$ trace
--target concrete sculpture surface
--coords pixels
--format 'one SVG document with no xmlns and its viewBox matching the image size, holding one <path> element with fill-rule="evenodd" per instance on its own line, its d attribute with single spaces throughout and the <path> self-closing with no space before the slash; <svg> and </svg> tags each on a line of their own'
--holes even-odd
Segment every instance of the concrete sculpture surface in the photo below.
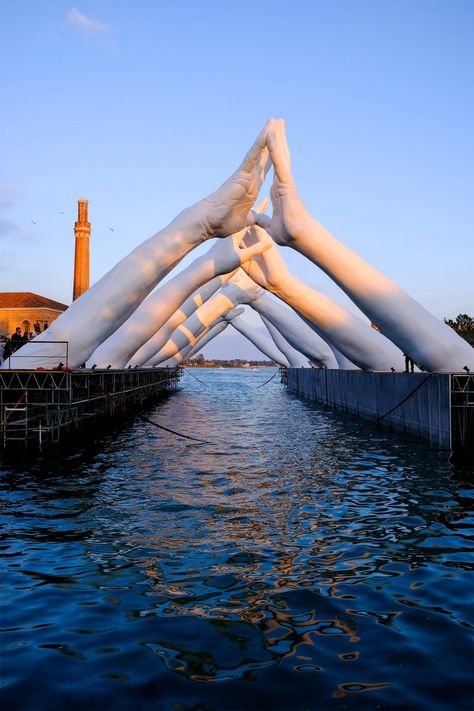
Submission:
<svg viewBox="0 0 474 711">
<path fill-rule="evenodd" d="M 264 254 L 257 256 L 244 266 L 254 281 L 283 300 L 302 316 L 326 342 L 332 345 L 355 365 L 361 369 L 383 371 L 404 369 L 404 358 L 399 348 L 377 331 L 372 328 L 361 319 L 319 292 L 311 288 L 289 272 L 275 244 L 261 228 L 255 227 L 247 234 L 246 243 L 250 244 L 260 240 L 263 244 L 266 240 L 270 245 Z M 328 365 L 318 357 L 309 356 L 312 360 L 328 367 L 339 367 Z M 334 354 L 331 350 L 331 358 L 336 361 Z M 303 351 L 296 343 L 292 345 Z"/>
<path fill-rule="evenodd" d="M 283 120 L 272 120 L 267 135 L 267 143 L 274 168 L 274 179 L 271 191 L 273 210 L 271 219 L 257 215 L 257 221 L 260 226 L 265 227 L 277 243 L 298 250 L 324 271 L 338 284 L 369 319 L 376 324 L 382 333 L 426 371 L 461 371 L 465 366 L 474 371 L 474 350 L 448 326 L 440 321 L 389 279 L 337 239 L 311 216 L 304 206 L 292 175 L 290 157 Z"/>
<path fill-rule="evenodd" d="M 244 309 L 233 309 L 228 309 L 228 318 L 224 320 L 224 314 L 218 314 L 205 326 L 197 320 L 188 320 L 184 322 L 185 337 L 183 339 L 183 326 L 178 327 L 164 346 L 150 361 L 149 366 L 155 366 L 163 362 L 180 353 L 186 356 L 196 346 L 200 339 L 206 335 L 208 331 L 224 321 L 227 325 L 233 316 L 241 314 Z"/>
<path fill-rule="evenodd" d="M 282 119 L 269 120 L 239 167 L 217 191 L 180 213 L 169 225 L 141 244 L 82 295 L 46 331 L 14 353 L 1 367 L 29 369 L 50 368 L 66 360 L 65 342 L 69 347 L 67 364 L 73 369 L 85 364 L 120 368 L 127 364 L 152 363 L 157 355 L 169 358 L 186 347 L 238 303 L 250 304 L 265 317 L 277 345 L 281 341 L 287 350 L 282 351 L 286 358 L 289 344 L 321 367 L 361 368 L 371 370 L 404 370 L 404 353 L 428 372 L 474 370 L 474 351 L 468 343 L 372 266 L 333 236 L 309 214 L 302 201 L 291 172 L 290 155 Z M 288 271 L 273 241 L 298 250 L 333 279 L 381 332 L 374 331 L 364 321 L 300 281 Z M 149 298 L 150 292 L 192 249 L 213 237 L 224 238 Z M 271 193 L 273 216 L 260 215 L 252 209 L 271 161 L 275 170 Z M 279 314 L 274 302 L 263 296 L 262 288 L 275 294 L 303 318 L 293 322 Z M 309 325 L 315 334 L 303 333 L 303 322 Z M 217 293 L 213 292 L 234 272 L 233 276 Z M 291 354 L 295 363 L 301 357 Z"/>
<path fill-rule="evenodd" d="M 143 343 L 125 365 L 137 366 L 150 365 L 153 358 L 167 342 L 174 331 L 184 321 L 231 277 L 238 266 L 235 254 L 245 235 L 246 229 L 218 243 L 202 258 L 195 261 L 191 267 L 176 275 L 172 281 L 171 296 L 170 283 L 155 292 L 141 304 L 131 317 L 95 353 L 91 361 L 113 359 L 115 363 L 122 360 L 139 342 Z M 196 283 L 202 284 L 190 297 L 185 300 L 166 322 L 145 343 L 142 339 L 163 319 L 155 317 L 171 310 L 179 298 L 188 293 Z M 262 213 L 268 206 L 268 202 L 265 198 L 255 210 Z M 213 271 L 221 275 L 203 283 Z M 233 268 L 227 273 L 223 272 L 228 267 Z"/>
<path fill-rule="evenodd" d="M 244 316 L 235 316 L 230 322 L 234 329 L 240 333 L 250 341 L 259 350 L 271 360 L 284 367 L 289 367 L 289 362 L 283 354 L 276 346 L 272 340 L 264 335 L 260 330 L 250 325 Z"/>
<path fill-rule="evenodd" d="M 338 365 L 336 358 L 328 343 L 324 340 L 293 311 L 284 307 L 281 303 L 269 297 L 268 293 L 264 293 L 251 301 L 251 307 L 263 317 L 273 325 L 291 346 L 321 367 L 337 369 Z"/>
<path fill-rule="evenodd" d="M 284 354 L 290 365 L 290 367 L 301 368 L 309 367 L 308 359 L 291 345 L 286 340 L 275 326 L 265 317 L 261 316 L 263 323 L 267 328 L 277 348 Z"/>
<path fill-rule="evenodd" d="M 198 289 L 187 299 L 181 304 L 179 308 L 152 337 L 139 348 L 126 365 L 134 366 L 140 367 L 147 364 L 147 361 L 157 354 L 166 343 L 177 327 L 211 296 L 216 292 L 232 274 L 215 277 Z"/>
<path fill-rule="evenodd" d="M 156 359 L 166 360 L 181 350 L 189 343 L 191 339 L 196 337 L 215 322 L 228 311 L 241 304 L 250 303 L 251 299 L 263 293 L 262 289 L 254 283 L 252 293 L 243 290 L 239 286 L 240 279 L 247 278 L 240 268 L 224 286 L 201 306 L 177 328 L 172 337 L 156 357 L 150 359 L 149 363 L 155 365 L 160 361 Z"/>
<path fill-rule="evenodd" d="M 181 364 L 185 359 L 190 358 L 197 353 L 208 343 L 225 330 L 230 324 L 225 320 L 219 320 L 216 324 L 206 330 L 192 343 L 188 344 L 184 349 L 165 361 L 159 363 L 160 367 L 175 367 Z"/>
<path fill-rule="evenodd" d="M 46 332 L 21 348 L 23 358 L 11 357 L 11 367 L 25 368 L 52 367 L 56 359 L 64 360 L 64 355 L 58 357 L 58 345 L 42 343 L 42 341 L 67 341 L 69 345 L 69 366 L 75 368 L 86 362 L 101 343 L 116 331 L 167 273 L 192 249 L 212 237 L 224 237 L 235 234 L 255 222 L 255 214 L 252 209 L 269 164 L 266 137 L 269 121 L 246 155 L 240 166 L 220 188 L 194 205 L 184 210 L 166 227 L 140 245 L 121 261 L 70 306 Z M 238 247 L 239 263 L 251 256 L 243 249 Z"/>
<path fill-rule="evenodd" d="M 184 301 L 196 290 L 202 288 L 202 300 L 212 293 L 214 288 L 224 283 L 240 264 L 240 258 L 248 255 L 238 246 L 243 237 L 237 235 L 218 241 L 202 256 L 196 259 L 187 267 L 143 301 L 129 318 L 107 339 L 96 349 L 88 361 L 86 366 L 91 367 L 94 363 L 99 367 L 106 367 L 110 365 L 115 368 L 123 368 L 140 348 L 154 336 L 170 317 L 176 315 Z"/>
</svg>

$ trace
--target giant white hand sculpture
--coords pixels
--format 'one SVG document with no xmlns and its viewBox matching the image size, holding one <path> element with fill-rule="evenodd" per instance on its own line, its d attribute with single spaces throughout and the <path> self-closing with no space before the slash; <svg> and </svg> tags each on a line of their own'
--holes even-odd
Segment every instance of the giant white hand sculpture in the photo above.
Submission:
<svg viewBox="0 0 474 711">
<path fill-rule="evenodd" d="M 332 369 L 338 369 L 338 363 L 334 353 L 326 341 L 322 338 L 301 318 L 293 311 L 286 308 L 280 303 L 270 297 L 267 293 L 263 293 L 260 297 L 252 301 L 251 307 L 263 317 L 270 321 L 279 332 L 292 347 L 320 366 Z"/>
<path fill-rule="evenodd" d="M 198 337 L 194 343 L 190 344 L 181 351 L 177 353 L 173 356 L 160 364 L 160 367 L 175 367 L 181 364 L 185 359 L 189 359 L 198 352 L 210 341 L 225 330 L 229 324 L 226 320 L 220 320 L 215 325 L 206 330 Z"/>
<path fill-rule="evenodd" d="M 241 232 L 223 240 L 218 240 L 207 253 L 198 258 L 144 301 L 121 327 L 96 349 L 87 364 L 89 368 L 94 364 L 100 367 L 111 365 L 115 368 L 123 368 L 141 346 L 147 342 L 179 308 L 185 299 L 198 287 L 211 280 L 217 274 L 223 275 L 220 280 L 223 284 L 244 260 L 251 258 L 252 254 L 239 246 L 243 236 Z"/>
<path fill-rule="evenodd" d="M 265 145 L 268 123 L 262 131 L 237 170 L 218 190 L 191 207 L 184 210 L 165 228 L 144 242 L 123 259 L 68 308 L 51 326 L 46 332 L 22 347 L 20 357 L 12 356 L 10 360 L 12 368 L 52 368 L 60 360 L 64 361 L 64 354 L 56 355 L 61 347 L 56 344 L 46 344 L 41 341 L 67 341 L 69 345 L 69 366 L 75 368 L 86 362 L 99 345 L 116 331 L 167 273 L 192 249 L 211 237 L 234 234 L 255 222 L 252 207 L 264 178 L 268 161 L 268 151 Z"/>
<path fill-rule="evenodd" d="M 309 366 L 308 359 L 303 354 L 298 351 L 284 338 L 276 327 L 265 317 L 261 316 L 263 322 L 270 334 L 277 348 L 284 354 L 292 368 L 308 368 Z"/>
<path fill-rule="evenodd" d="M 190 355 L 191 351 L 195 348 L 203 337 L 212 329 L 224 321 L 224 317 L 226 313 L 208 311 L 209 317 L 208 323 L 204 326 L 200 320 L 196 319 L 188 319 L 172 334 L 166 343 L 155 356 L 148 361 L 143 367 L 147 367 L 160 365 L 164 362 L 168 363 L 173 356 L 179 358 L 180 353 L 183 358 Z M 229 320 L 234 315 L 239 315 L 244 309 L 228 308 Z"/>
<path fill-rule="evenodd" d="M 193 357 L 208 343 L 218 335 L 224 331 L 226 327 L 232 323 L 234 318 L 238 317 L 245 310 L 241 308 L 234 308 L 222 316 L 217 322 L 198 337 L 195 342 L 187 352 L 186 357 L 188 359 Z"/>
<path fill-rule="evenodd" d="M 302 282 L 290 273 L 275 244 L 273 242 L 265 253 L 256 257 L 244 267 L 253 280 L 295 309 L 316 331 L 326 341 L 332 345 L 358 367 L 369 370 L 387 371 L 391 369 L 404 371 L 404 360 L 403 355 L 398 348 L 380 333 L 376 331 L 352 313 Z M 259 227 L 254 227 L 246 237 L 246 244 L 254 243 L 256 239 L 269 242 L 269 236 Z M 316 358 L 309 356 L 312 361 L 322 362 Z"/>
<path fill-rule="evenodd" d="M 226 312 L 238 305 L 248 303 L 264 291 L 254 283 L 252 292 L 242 290 L 239 285 L 241 279 L 247 278 L 241 268 L 237 271 L 227 283 L 177 328 L 172 337 L 156 356 L 149 360 L 145 365 L 154 365 L 169 358 L 182 349 L 194 338 L 212 324 Z"/>
<path fill-rule="evenodd" d="M 197 309 L 201 305 L 217 291 L 217 289 L 231 277 L 232 273 L 213 278 L 194 292 L 191 296 L 182 303 L 179 308 L 151 338 L 139 348 L 126 365 L 133 367 L 140 367 L 144 364 L 161 350 L 177 327 Z"/>
<path fill-rule="evenodd" d="M 175 277 L 171 294 L 169 283 L 163 287 L 142 303 L 130 318 L 99 349 L 101 355 L 94 354 L 90 361 L 120 359 L 120 344 L 123 339 L 127 345 L 126 349 L 122 349 L 122 353 L 129 351 L 151 330 L 151 325 L 160 324 L 157 331 L 145 342 L 138 349 L 126 364 L 135 367 L 144 365 L 156 355 L 167 342 L 176 328 L 226 282 L 233 274 L 243 259 L 251 256 L 239 247 L 247 230 L 243 230 L 237 234 L 217 242 L 201 260 L 196 260 L 192 269 L 184 270 Z M 198 289 L 187 299 L 180 306 L 161 327 L 163 311 L 167 313 L 174 307 L 177 299 L 189 293 L 197 282 L 201 284 L 212 272 L 222 275 L 210 280 Z M 262 212 L 269 206 L 266 198 L 256 207 L 256 212 Z"/>
<path fill-rule="evenodd" d="M 272 340 L 264 335 L 260 330 L 250 325 L 243 316 L 233 316 L 230 321 L 231 325 L 244 336 L 259 350 L 271 360 L 276 363 L 284 367 L 289 367 L 289 362 L 283 354 L 276 346 Z M 227 313 L 224 318 L 228 318 Z"/>
<path fill-rule="evenodd" d="M 474 350 L 448 326 L 440 321 L 389 279 L 333 236 L 308 213 L 299 195 L 291 172 L 290 157 L 283 120 L 272 120 L 267 137 L 267 142 L 274 167 L 275 175 L 271 191 L 273 214 L 271 221 L 262 217 L 257 217 L 258 224 L 265 227 L 279 244 L 289 246 L 299 251 L 325 271 L 346 293 L 369 319 L 377 325 L 381 332 L 427 371 L 460 371 L 466 366 L 474 371 Z"/>
</svg>

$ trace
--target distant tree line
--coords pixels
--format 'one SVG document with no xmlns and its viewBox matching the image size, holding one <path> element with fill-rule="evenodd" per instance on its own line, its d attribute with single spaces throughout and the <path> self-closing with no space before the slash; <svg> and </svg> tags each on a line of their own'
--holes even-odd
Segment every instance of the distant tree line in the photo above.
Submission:
<svg viewBox="0 0 474 711">
<path fill-rule="evenodd" d="M 474 346 L 474 318 L 466 314 L 460 314 L 454 319 L 449 319 L 445 318 L 444 322 L 449 326 L 455 330 L 457 334 L 467 341 L 472 346 Z"/>
<path fill-rule="evenodd" d="M 273 366 L 277 365 L 273 361 L 267 360 L 252 360 L 232 359 L 228 360 L 214 359 L 205 359 L 202 354 L 200 354 L 191 359 L 183 361 L 182 365 L 186 367 L 192 367 L 211 368 L 215 367 L 234 368 L 265 366 Z"/>
</svg>

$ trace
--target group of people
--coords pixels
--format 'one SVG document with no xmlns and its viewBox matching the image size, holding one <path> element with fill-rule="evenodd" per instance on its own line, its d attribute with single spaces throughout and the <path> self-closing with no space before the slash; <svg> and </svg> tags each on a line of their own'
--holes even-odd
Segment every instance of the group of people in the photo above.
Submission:
<svg viewBox="0 0 474 711">
<path fill-rule="evenodd" d="M 24 344 L 36 337 L 34 332 L 27 332 L 21 333 L 21 328 L 17 327 L 11 337 L 0 336 L 0 364 L 7 359 Z"/>
</svg>

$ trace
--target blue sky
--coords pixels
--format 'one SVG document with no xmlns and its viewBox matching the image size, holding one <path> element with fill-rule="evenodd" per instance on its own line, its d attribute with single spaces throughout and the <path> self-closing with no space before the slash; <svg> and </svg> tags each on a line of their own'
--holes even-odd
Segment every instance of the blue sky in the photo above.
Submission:
<svg viewBox="0 0 474 711">
<path fill-rule="evenodd" d="M 77 197 L 88 197 L 93 231 L 91 242 L 91 278 L 96 280 L 139 243 L 167 224 L 181 209 L 211 192 L 231 173 L 269 115 L 286 118 L 295 177 L 308 209 L 333 233 L 393 279 L 439 318 L 474 311 L 472 280 L 473 246 L 473 51 L 474 3 L 454 0 L 216 1 L 104 0 L 96 1 L 3 0 L 1 4 L 2 50 L 0 291 L 33 291 L 69 304 L 72 289 L 73 233 Z M 330 280 L 302 257 L 287 249 L 283 256 L 298 276 L 354 311 L 358 311 Z M 205 350 L 205 354 L 253 356 L 254 351 L 239 337 L 223 336 Z"/>
</svg>

